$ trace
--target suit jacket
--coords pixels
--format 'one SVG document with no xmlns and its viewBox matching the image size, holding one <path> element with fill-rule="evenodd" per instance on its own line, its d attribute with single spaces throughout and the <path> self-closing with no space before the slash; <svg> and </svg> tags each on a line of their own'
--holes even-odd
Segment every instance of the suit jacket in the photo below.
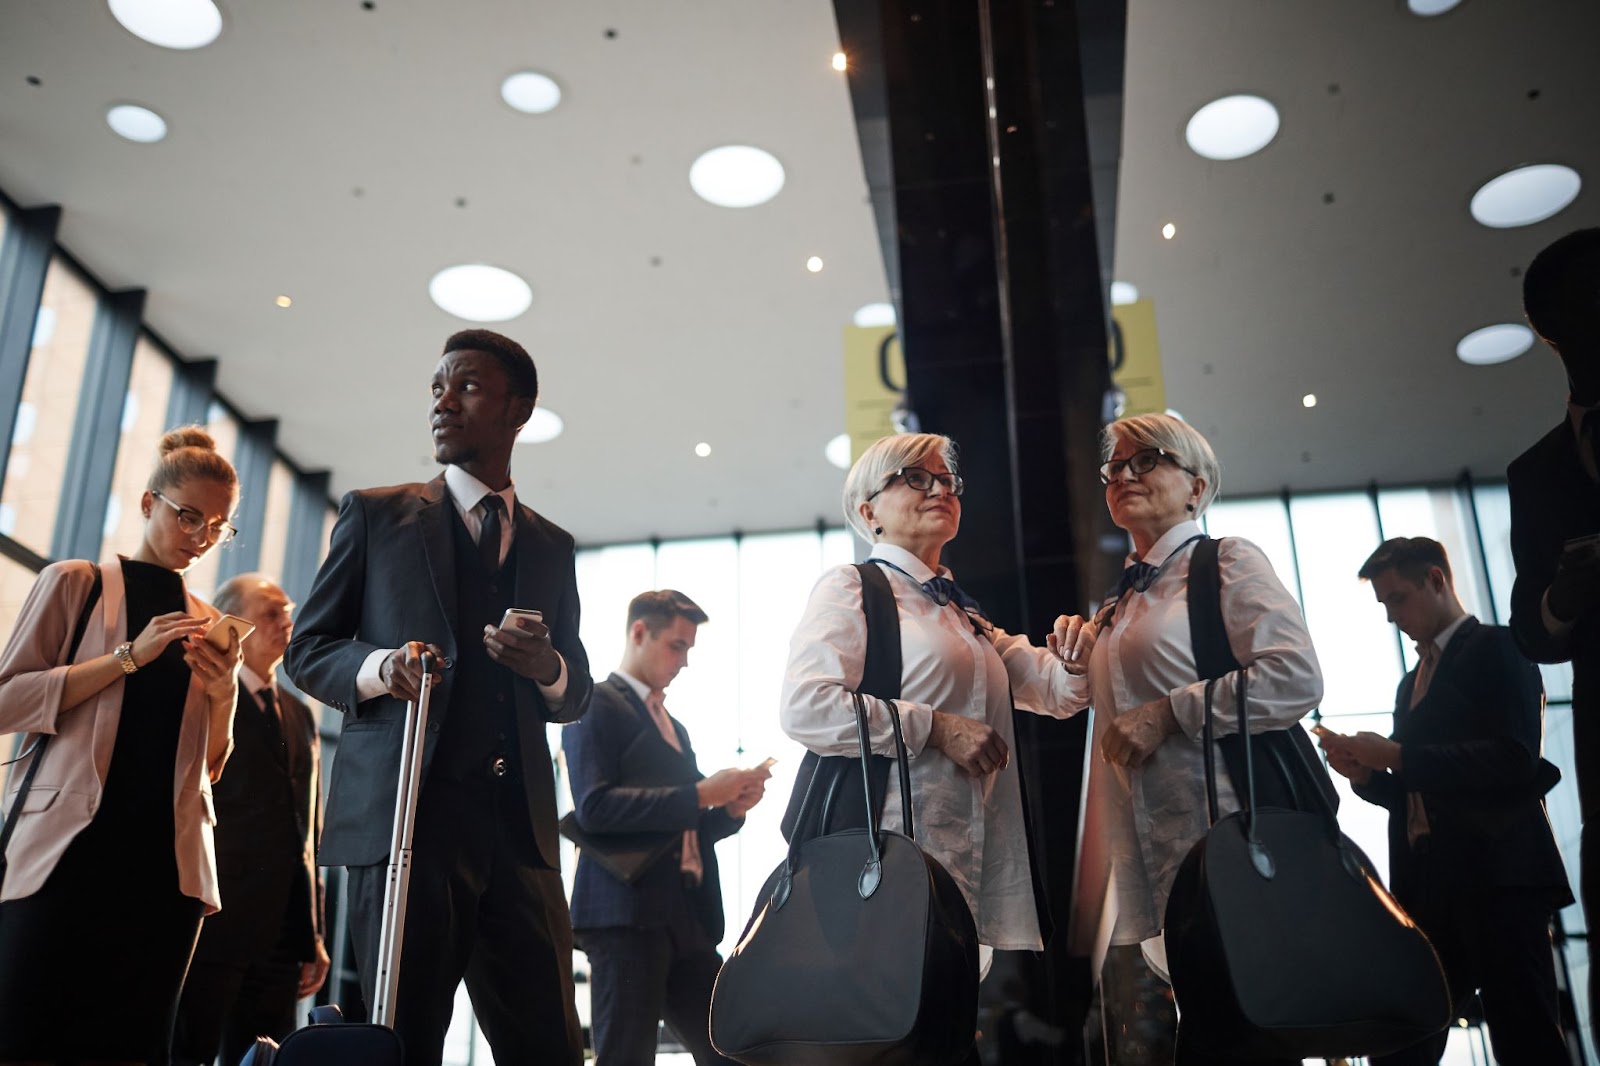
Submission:
<svg viewBox="0 0 1600 1066">
<path fill-rule="evenodd" d="M 660 733 L 643 702 L 625 679 L 615 673 L 595 688 L 589 716 L 563 730 L 562 744 L 572 785 L 576 820 L 590 834 L 698 830 L 704 877 L 694 893 L 694 909 L 711 940 L 719 943 L 725 930 L 721 890 L 714 843 L 741 829 L 744 820 L 731 817 L 723 808 L 700 810 L 695 783 L 702 779 L 685 727 L 672 720 L 683 752 L 674 751 Z M 571 906 L 573 928 L 645 927 L 666 925 L 671 901 L 683 890 L 679 849 L 672 849 L 631 885 L 614 876 L 580 850 Z"/>
<path fill-rule="evenodd" d="M 1580 618 L 1566 640 L 1555 639 L 1544 626 L 1541 607 L 1543 597 L 1555 574 L 1566 540 L 1600 531 L 1600 486 L 1590 479 L 1580 463 L 1577 439 L 1569 420 L 1564 420 L 1511 464 L 1507 471 L 1512 522 L 1511 541 L 1516 571 L 1510 625 L 1521 651 L 1536 662 L 1573 662 L 1573 726 L 1578 788 L 1585 820 L 1600 816 L 1600 699 L 1600 610 Z"/>
<path fill-rule="evenodd" d="M 92 565 L 84 560 L 51 563 L 40 574 L 24 604 L 0 662 L 0 733 L 55 734 L 27 797 L 7 850 L 8 867 L 0 893 L 0 900 L 23 898 L 39 890 L 75 836 L 91 822 L 104 788 L 121 714 L 125 684 L 122 676 L 78 707 L 61 707 L 72 630 L 94 583 Z M 209 914 L 220 907 L 213 840 L 214 812 L 211 783 L 221 775 L 233 738 L 211 736 L 209 705 L 198 679 L 191 678 L 183 710 L 175 762 L 174 810 L 180 891 L 203 901 Z M 84 662 L 104 655 L 126 639 L 125 592 L 119 559 L 114 558 L 100 565 L 104 587 L 92 613 L 75 661 Z M 5 791 L 8 812 L 31 759 L 13 764 Z M 221 617 L 215 609 L 188 594 L 188 613 L 205 618 Z"/>
<path fill-rule="evenodd" d="M 235 747 L 226 772 L 213 789 L 218 817 L 215 844 L 224 909 L 204 923 L 195 954 L 196 960 L 242 964 L 263 958 L 286 934 L 300 961 L 313 961 L 323 932 L 323 882 L 315 859 L 322 822 L 320 746 L 315 718 L 309 707 L 280 687 L 278 691 L 280 726 L 270 722 L 255 696 L 240 686 L 235 717 Z"/>
<path fill-rule="evenodd" d="M 442 475 L 431 482 L 357 491 L 344 496 L 327 555 L 301 611 L 284 664 L 299 689 L 347 714 L 332 769 L 320 858 L 322 865 L 367 866 L 386 862 L 390 848 L 406 704 L 388 694 L 359 703 L 355 688 L 360 667 L 371 652 L 417 640 L 432 643 L 456 660 L 457 587 L 451 512 L 453 506 Z M 534 681 L 515 675 L 514 695 L 525 790 L 540 856 L 551 869 L 559 869 L 553 774 L 544 723 L 575 720 L 585 714 L 593 686 L 580 636 L 573 537 L 518 501 L 512 549 L 516 559 L 515 606 L 540 610 L 567 671 L 567 688 L 561 708 L 552 711 Z M 451 712 L 452 667 L 446 667 L 431 698 L 429 727 L 422 752 L 425 776 Z"/>
<path fill-rule="evenodd" d="M 1561 906 L 1571 901 L 1566 875 L 1543 804 L 1538 780 L 1544 692 L 1537 668 L 1521 656 L 1509 631 L 1468 617 L 1443 651 L 1428 689 L 1415 708 L 1410 707 L 1417 671 L 1406 674 L 1397 690 L 1394 739 L 1402 743 L 1401 771 L 1373 774 L 1368 784 L 1354 789 L 1364 799 L 1388 808 L 1392 887 L 1402 904 L 1417 904 L 1425 870 L 1428 884 L 1457 886 L 1464 891 L 1491 888 L 1551 888 Z M 1419 854 L 1407 840 L 1407 792 L 1420 790 L 1432 833 L 1427 850 Z"/>
</svg>

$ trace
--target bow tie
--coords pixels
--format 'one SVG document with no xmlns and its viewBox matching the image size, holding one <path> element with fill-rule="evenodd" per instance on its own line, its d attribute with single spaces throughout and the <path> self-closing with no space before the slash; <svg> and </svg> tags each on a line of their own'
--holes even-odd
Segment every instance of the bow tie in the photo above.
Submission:
<svg viewBox="0 0 1600 1066">
<path fill-rule="evenodd" d="M 1159 572 L 1159 568 L 1146 562 L 1136 562 L 1125 568 L 1109 599 L 1118 601 L 1130 589 L 1142 593 L 1152 584 Z"/>
<path fill-rule="evenodd" d="M 958 607 L 969 614 L 985 617 L 980 603 L 968 594 L 952 579 L 941 576 L 937 576 L 921 584 L 923 591 L 932 599 L 941 606 L 954 602 Z"/>
</svg>

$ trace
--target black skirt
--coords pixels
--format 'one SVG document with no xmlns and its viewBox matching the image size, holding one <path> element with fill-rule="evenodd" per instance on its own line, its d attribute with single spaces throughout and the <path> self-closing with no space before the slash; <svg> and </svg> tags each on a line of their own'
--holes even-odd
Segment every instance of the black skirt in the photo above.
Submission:
<svg viewBox="0 0 1600 1066">
<path fill-rule="evenodd" d="M 87 1058 L 167 1064 L 176 1004 L 205 909 L 202 902 L 180 892 L 176 858 L 173 796 L 177 746 L 190 675 L 176 640 L 159 658 L 127 678 L 119 724 L 102 799 L 91 823 L 74 839 L 38 893 L 0 904 L 0 1060 L 66 1061 Z M 137 636 L 155 615 L 188 609 L 181 575 L 152 564 L 123 561 L 128 634 Z M 88 751 L 57 751 L 53 746 L 45 758 L 89 758 Z"/>
</svg>

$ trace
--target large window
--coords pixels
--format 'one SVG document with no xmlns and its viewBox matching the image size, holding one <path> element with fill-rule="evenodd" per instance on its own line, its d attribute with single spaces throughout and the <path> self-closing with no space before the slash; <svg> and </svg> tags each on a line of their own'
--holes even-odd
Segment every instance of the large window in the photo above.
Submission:
<svg viewBox="0 0 1600 1066">
<path fill-rule="evenodd" d="M 50 551 L 98 301 L 95 289 L 58 255 L 48 267 L 6 468 L 3 494 L 0 498 L 0 534 L 8 535 L 42 555 Z"/>
<path fill-rule="evenodd" d="M 209 601 L 216 589 L 221 559 L 224 553 L 237 550 L 238 544 L 230 543 L 213 548 L 201 561 L 189 570 L 186 576 L 186 584 L 191 592 L 202 599 Z M 231 462 L 235 459 L 240 431 L 239 423 L 221 403 L 213 403 L 208 412 L 205 428 L 215 440 L 217 451 Z"/>
<path fill-rule="evenodd" d="M 269 475 L 266 499 L 262 501 L 241 501 L 241 511 L 259 511 L 263 514 L 258 570 L 280 583 L 283 578 L 294 492 L 294 472 L 282 459 L 274 459 Z"/>
<path fill-rule="evenodd" d="M 157 460 L 159 442 L 165 431 L 164 418 L 174 376 L 174 362 L 147 337 L 141 335 L 135 346 L 128 390 L 124 404 L 112 483 L 106 513 L 102 554 L 115 553 L 131 554 L 138 546 L 142 533 L 141 498 Z"/>
</svg>

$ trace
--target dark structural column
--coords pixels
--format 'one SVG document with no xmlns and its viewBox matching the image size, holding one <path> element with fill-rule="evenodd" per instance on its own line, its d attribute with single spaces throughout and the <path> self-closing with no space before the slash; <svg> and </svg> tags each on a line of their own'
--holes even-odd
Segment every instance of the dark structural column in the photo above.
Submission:
<svg viewBox="0 0 1600 1066">
<path fill-rule="evenodd" d="M 214 358 L 189 362 L 178 360 L 171 390 L 165 423 L 168 429 L 191 424 L 205 425 L 208 421 L 208 411 L 215 397 L 215 382 L 218 364 Z"/>
<path fill-rule="evenodd" d="M 234 522 L 239 532 L 233 543 L 222 552 L 218 570 L 218 584 L 240 574 L 253 572 L 259 568 L 262 535 L 272 466 L 276 455 L 277 419 L 242 422 L 233 463 L 238 474 L 240 504 Z"/>
<path fill-rule="evenodd" d="M 144 290 L 131 290 L 104 295 L 98 303 L 69 450 L 62 498 L 51 543 L 54 558 L 99 559 L 100 551 L 136 343 L 145 302 Z"/>
<path fill-rule="evenodd" d="M 61 217 L 61 208 L 52 206 L 13 212 L 0 247 L 0 449 L 8 448 L 14 432 L 18 407 L 29 364 L 33 336 L 46 275 L 53 251 L 55 234 Z M 0 484 L 4 484 L 5 464 L 0 462 Z"/>
<path fill-rule="evenodd" d="M 945 560 L 999 626 L 1041 640 L 1057 614 L 1085 611 L 1112 581 L 1126 544 L 1105 515 L 1095 442 L 1109 404 L 1106 286 L 1114 218 L 1126 11 L 1124 0 L 975 0 L 963 2 L 835 0 L 865 164 L 898 311 L 908 376 L 908 404 L 923 429 L 953 436 L 968 485 L 960 534 Z M 1019 714 L 1018 754 L 1028 781 L 1033 840 L 1056 929 L 1041 963 L 1025 955 L 1009 960 L 1021 982 L 1008 997 L 1064 1031 L 1065 1040 L 1048 1054 L 1053 1064 L 1082 1061 L 1082 1030 L 1093 988 L 1087 959 L 1069 951 L 1087 716 L 1063 722 Z"/>
</svg>

